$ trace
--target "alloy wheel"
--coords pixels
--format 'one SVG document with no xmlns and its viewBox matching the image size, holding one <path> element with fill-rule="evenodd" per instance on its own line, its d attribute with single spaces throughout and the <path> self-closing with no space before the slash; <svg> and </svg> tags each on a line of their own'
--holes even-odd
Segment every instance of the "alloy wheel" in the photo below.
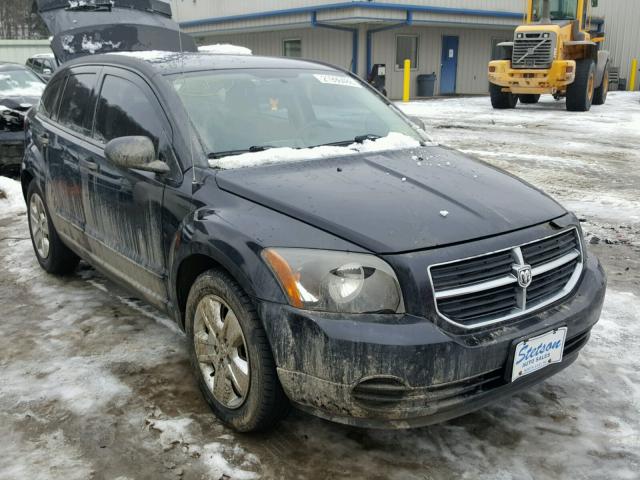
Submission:
<svg viewBox="0 0 640 480">
<path fill-rule="evenodd" d="M 29 211 L 29 220 L 34 244 L 39 257 L 44 260 L 49 256 L 50 244 L 50 236 L 48 221 L 46 211 L 42 200 L 38 193 L 33 193 L 30 200 Z"/>
<path fill-rule="evenodd" d="M 238 319 L 233 311 L 224 300 L 214 295 L 207 295 L 201 299 L 197 306 L 194 321 L 193 339 L 196 355 L 204 381 L 215 399 L 223 406 L 230 409 L 236 409 L 242 406 L 248 395 L 250 384 L 250 367 L 245 338 Z"/>
</svg>

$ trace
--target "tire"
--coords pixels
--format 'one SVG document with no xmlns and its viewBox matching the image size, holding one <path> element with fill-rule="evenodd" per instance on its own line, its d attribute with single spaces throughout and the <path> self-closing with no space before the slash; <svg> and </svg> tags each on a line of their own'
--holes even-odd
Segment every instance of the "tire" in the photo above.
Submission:
<svg viewBox="0 0 640 480">
<path fill-rule="evenodd" d="M 595 78 L 596 70 L 594 61 L 590 59 L 576 60 L 576 70 L 575 81 L 567 87 L 566 100 L 566 107 L 568 111 L 581 112 L 585 112 L 590 110 L 594 98 L 595 88 Z"/>
<path fill-rule="evenodd" d="M 61 275 L 69 274 L 75 270 L 79 262 L 79 257 L 68 248 L 60 239 L 51 220 L 49 212 L 43 195 L 35 181 L 31 181 L 27 189 L 27 210 L 30 234 L 35 254 L 40 265 L 47 273 Z"/>
<path fill-rule="evenodd" d="M 603 78 L 601 85 L 595 89 L 592 105 L 601 105 L 605 104 L 609 88 L 609 67 L 608 63 L 605 67 Z"/>
<path fill-rule="evenodd" d="M 522 104 L 536 104 L 538 103 L 541 96 L 542 95 L 536 94 L 521 94 L 520 96 L 519 94 L 519 99 Z"/>
<path fill-rule="evenodd" d="M 490 91 L 491 103 L 494 109 L 512 109 L 516 107 L 518 100 L 518 96 L 508 92 L 503 92 L 502 87 L 494 84 L 490 84 Z"/>
<path fill-rule="evenodd" d="M 201 392 L 215 415 L 224 423 L 239 432 L 252 432 L 265 430 L 273 426 L 289 412 L 290 405 L 277 376 L 276 367 L 265 331 L 249 297 L 227 273 L 216 270 L 209 270 L 198 277 L 190 290 L 186 308 L 186 329 L 192 366 Z"/>
</svg>

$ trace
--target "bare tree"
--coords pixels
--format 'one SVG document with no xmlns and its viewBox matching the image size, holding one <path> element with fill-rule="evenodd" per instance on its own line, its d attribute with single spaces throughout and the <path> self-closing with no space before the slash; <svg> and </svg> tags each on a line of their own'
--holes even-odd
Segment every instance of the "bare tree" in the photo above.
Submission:
<svg viewBox="0 0 640 480">
<path fill-rule="evenodd" d="M 49 34 L 46 28 L 34 9 L 32 0 L 0 0 L 0 39 L 36 39 L 47 38 Z"/>
</svg>

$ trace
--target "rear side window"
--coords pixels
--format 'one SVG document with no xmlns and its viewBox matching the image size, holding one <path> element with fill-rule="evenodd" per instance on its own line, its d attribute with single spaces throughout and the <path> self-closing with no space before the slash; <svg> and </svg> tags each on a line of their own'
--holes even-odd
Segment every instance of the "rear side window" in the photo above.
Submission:
<svg viewBox="0 0 640 480">
<path fill-rule="evenodd" d="M 58 115 L 58 122 L 63 125 L 75 131 L 86 135 L 90 134 L 93 109 L 94 104 L 93 100 L 93 91 L 96 81 L 97 74 L 91 73 L 81 73 L 79 74 L 73 74 L 69 76 L 63 93 Z"/>
<path fill-rule="evenodd" d="M 40 112 L 47 116 L 51 118 L 55 118 L 57 101 L 58 100 L 61 87 L 63 85 L 62 78 L 59 78 L 49 84 L 46 88 L 43 94 L 40 104 Z"/>
<path fill-rule="evenodd" d="M 111 75 L 106 75 L 99 100 L 96 114 L 95 135 L 96 139 L 104 143 L 116 138 L 126 136 L 146 136 L 152 139 L 157 150 L 158 146 L 158 140 L 162 134 L 162 126 L 158 118 L 158 113 L 153 107 L 150 98 L 143 89 L 131 81 Z"/>
</svg>

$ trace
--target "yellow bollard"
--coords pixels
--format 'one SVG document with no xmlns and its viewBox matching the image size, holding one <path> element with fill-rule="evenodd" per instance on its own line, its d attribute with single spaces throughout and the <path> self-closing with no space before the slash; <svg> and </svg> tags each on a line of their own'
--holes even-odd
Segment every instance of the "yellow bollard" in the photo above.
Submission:
<svg viewBox="0 0 640 480">
<path fill-rule="evenodd" d="M 631 63 L 631 69 L 629 83 L 628 90 L 631 91 L 635 91 L 636 81 L 636 77 L 638 69 L 638 60 L 634 58 Z"/>
<path fill-rule="evenodd" d="M 411 62 L 408 58 L 404 62 L 404 71 L 403 94 L 403 102 L 409 102 L 410 96 L 410 78 Z"/>
</svg>

